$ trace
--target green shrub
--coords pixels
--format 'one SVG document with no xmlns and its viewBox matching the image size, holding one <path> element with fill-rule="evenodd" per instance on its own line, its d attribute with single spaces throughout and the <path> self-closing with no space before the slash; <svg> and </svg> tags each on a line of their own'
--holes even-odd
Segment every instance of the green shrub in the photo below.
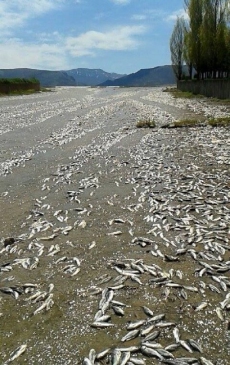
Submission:
<svg viewBox="0 0 230 365">
<path fill-rule="evenodd" d="M 212 126 L 213 127 L 226 126 L 230 126 L 230 116 L 226 116 L 228 117 L 221 117 L 215 118 L 213 117 L 207 120 L 208 125 Z"/>
<path fill-rule="evenodd" d="M 200 120 L 193 118 L 190 119 L 188 118 L 184 119 L 182 119 L 174 122 L 173 125 L 175 127 L 192 127 L 197 126 L 200 122 Z"/>
<path fill-rule="evenodd" d="M 137 122 L 136 127 L 139 128 L 152 128 L 156 127 L 155 121 L 153 119 L 149 118 L 147 119 L 142 119 Z"/>
</svg>

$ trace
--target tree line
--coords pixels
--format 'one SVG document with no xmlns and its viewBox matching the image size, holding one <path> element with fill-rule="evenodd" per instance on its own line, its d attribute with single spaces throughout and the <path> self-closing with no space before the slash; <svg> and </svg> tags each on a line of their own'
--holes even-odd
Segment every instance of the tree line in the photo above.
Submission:
<svg viewBox="0 0 230 365">
<path fill-rule="evenodd" d="M 186 77 L 191 79 L 195 76 L 198 79 L 205 79 L 228 78 L 230 74 L 230 0 L 184 0 L 185 10 L 188 16 L 188 20 L 183 17 L 177 17 L 175 25 L 170 40 L 170 46 L 172 66 L 177 79 L 180 80 Z M 187 76 L 185 76 L 185 64 L 187 67 Z"/>
</svg>

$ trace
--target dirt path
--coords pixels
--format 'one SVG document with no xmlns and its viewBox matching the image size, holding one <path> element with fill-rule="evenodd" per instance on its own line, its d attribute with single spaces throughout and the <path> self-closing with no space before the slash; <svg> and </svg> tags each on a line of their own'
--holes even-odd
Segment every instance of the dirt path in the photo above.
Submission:
<svg viewBox="0 0 230 365">
<path fill-rule="evenodd" d="M 0 227 L 2 242 L 0 249 L 0 362 L 5 364 L 18 346 L 26 345 L 26 351 L 13 361 L 18 364 L 74 364 L 83 362 L 92 365 L 99 362 L 114 365 L 136 364 L 138 360 L 153 364 L 227 364 L 230 353 L 229 339 L 230 235 L 230 183 L 230 130 L 225 128 L 160 129 L 162 124 L 195 112 L 200 115 L 219 115 L 227 112 L 224 106 L 218 108 L 204 99 L 193 101 L 175 100 L 159 88 L 109 88 L 101 89 L 79 88 L 59 88 L 51 93 L 0 99 L 1 120 L 0 189 Z M 154 129 L 136 129 L 136 123 L 140 118 L 154 117 L 158 126 Z M 128 334 L 127 325 L 139 321 L 133 325 L 134 331 L 127 342 L 123 337 Z M 107 349 L 107 355 L 97 354 Z"/>
</svg>

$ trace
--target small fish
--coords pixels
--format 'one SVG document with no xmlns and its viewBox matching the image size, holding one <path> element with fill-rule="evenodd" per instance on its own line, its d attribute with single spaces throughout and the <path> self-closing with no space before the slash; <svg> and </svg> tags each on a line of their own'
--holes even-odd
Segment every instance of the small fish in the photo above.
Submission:
<svg viewBox="0 0 230 365">
<path fill-rule="evenodd" d="M 153 349 L 146 346 L 141 346 L 141 351 L 143 355 L 145 355 L 149 357 L 155 357 L 162 361 L 164 360 L 164 357 L 160 355 L 158 351 Z"/>
<path fill-rule="evenodd" d="M 193 339 L 189 339 L 187 340 L 188 342 L 194 350 L 199 351 L 201 353 L 202 353 L 202 349 L 200 345 L 195 341 Z"/>
<path fill-rule="evenodd" d="M 96 357 L 96 353 L 95 349 L 91 349 L 89 353 L 89 357 L 88 357 L 91 363 L 94 364 Z"/>
<path fill-rule="evenodd" d="M 84 220 L 80 222 L 78 226 L 82 228 L 85 228 L 87 224 L 85 220 Z"/>
<path fill-rule="evenodd" d="M 121 351 L 117 349 L 116 349 L 112 352 L 111 356 L 112 354 L 111 358 L 112 362 L 111 360 L 112 365 L 118 365 L 120 361 L 121 357 Z"/>
<path fill-rule="evenodd" d="M 24 344 L 22 345 L 17 348 L 16 349 L 16 350 L 12 352 L 10 356 L 11 356 L 9 360 L 8 359 L 6 363 L 9 363 L 13 361 L 20 356 L 26 351 L 27 345 L 28 344 Z"/>
<path fill-rule="evenodd" d="M 142 307 L 145 314 L 151 317 L 153 316 L 153 311 L 148 308 L 149 307 L 144 306 Z"/>
<path fill-rule="evenodd" d="M 134 364 L 135 365 L 145 365 L 145 360 L 144 359 L 140 359 L 135 357 L 130 357 L 130 362 Z"/>
<path fill-rule="evenodd" d="M 120 350 L 118 351 L 125 352 L 131 352 L 129 353 L 137 352 L 141 349 L 140 348 L 139 346 L 129 346 L 131 347 L 120 348 L 122 347 L 117 348 Z"/>
<path fill-rule="evenodd" d="M 104 322 L 93 322 L 91 325 L 91 327 L 96 328 L 104 328 L 113 327 L 114 325 L 115 324 Z"/>
<path fill-rule="evenodd" d="M 125 314 L 123 309 L 122 308 L 118 306 L 112 305 L 112 308 L 115 314 L 119 316 L 124 316 L 124 314 Z"/>
<path fill-rule="evenodd" d="M 54 233 L 55 234 L 53 234 L 49 236 L 41 237 L 37 239 L 40 240 L 48 241 L 52 240 L 58 235 Z"/>
<path fill-rule="evenodd" d="M 140 320 L 135 322 L 131 322 L 127 325 L 126 329 L 127 327 L 127 330 L 132 330 L 137 328 L 141 326 L 145 323 L 146 323 L 146 320 Z"/>
<path fill-rule="evenodd" d="M 82 362 L 82 365 L 93 365 L 91 361 L 86 357 L 85 357 Z"/>
<path fill-rule="evenodd" d="M 202 302 L 202 303 L 198 305 L 195 309 L 196 313 L 198 311 L 200 311 L 207 307 L 208 303 L 206 302 Z"/>
<path fill-rule="evenodd" d="M 129 332 L 129 333 L 122 337 L 121 342 L 123 342 L 131 340 L 135 338 L 139 335 L 140 331 L 140 330 L 135 329 L 135 330 Z"/>
<path fill-rule="evenodd" d="M 155 332 L 151 333 L 145 337 L 143 341 L 149 341 L 153 340 L 152 341 L 159 337 L 160 335 L 160 331 L 153 331 Z"/>
<path fill-rule="evenodd" d="M 182 345 L 181 346 L 185 348 L 188 352 L 193 353 L 193 351 L 186 341 L 182 340 L 181 340 L 178 342 Z"/>
<path fill-rule="evenodd" d="M 165 348 L 166 351 L 173 351 L 177 350 L 180 346 L 180 344 L 178 343 L 169 345 L 166 347 Z"/>
<path fill-rule="evenodd" d="M 179 330 L 176 326 L 173 330 L 173 334 L 177 344 L 178 343 L 180 342 Z"/>
<path fill-rule="evenodd" d="M 122 231 L 113 231 L 115 232 L 107 233 L 107 235 L 121 235 L 122 233 Z"/>
<path fill-rule="evenodd" d="M 224 321 L 224 316 L 221 308 L 217 307 L 215 310 L 217 314 L 217 315 L 221 321 Z"/>
<path fill-rule="evenodd" d="M 199 358 L 201 359 L 199 359 L 201 363 L 201 365 L 214 365 L 214 363 L 209 360 L 205 359 L 207 358 L 201 357 Z"/>
<path fill-rule="evenodd" d="M 122 353 L 119 365 L 124 365 L 129 361 L 130 357 L 130 352 L 128 351 L 124 351 L 126 352 L 122 352 Z"/>
<path fill-rule="evenodd" d="M 110 352 L 110 348 L 108 348 L 102 351 L 96 355 L 96 360 L 98 360 L 102 359 Z"/>
</svg>

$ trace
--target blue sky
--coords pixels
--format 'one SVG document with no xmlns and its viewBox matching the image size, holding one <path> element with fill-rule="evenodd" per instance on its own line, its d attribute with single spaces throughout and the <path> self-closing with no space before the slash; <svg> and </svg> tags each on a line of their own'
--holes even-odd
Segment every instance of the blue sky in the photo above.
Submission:
<svg viewBox="0 0 230 365">
<path fill-rule="evenodd" d="M 23 67 L 54 70 L 64 70 L 81 67 L 88 68 L 100 68 L 108 72 L 127 73 L 135 72 L 142 68 L 149 68 L 170 63 L 169 41 L 177 15 L 184 14 L 184 0 L 178 0 L 0 0 L 0 68 L 14 68 Z"/>
</svg>

